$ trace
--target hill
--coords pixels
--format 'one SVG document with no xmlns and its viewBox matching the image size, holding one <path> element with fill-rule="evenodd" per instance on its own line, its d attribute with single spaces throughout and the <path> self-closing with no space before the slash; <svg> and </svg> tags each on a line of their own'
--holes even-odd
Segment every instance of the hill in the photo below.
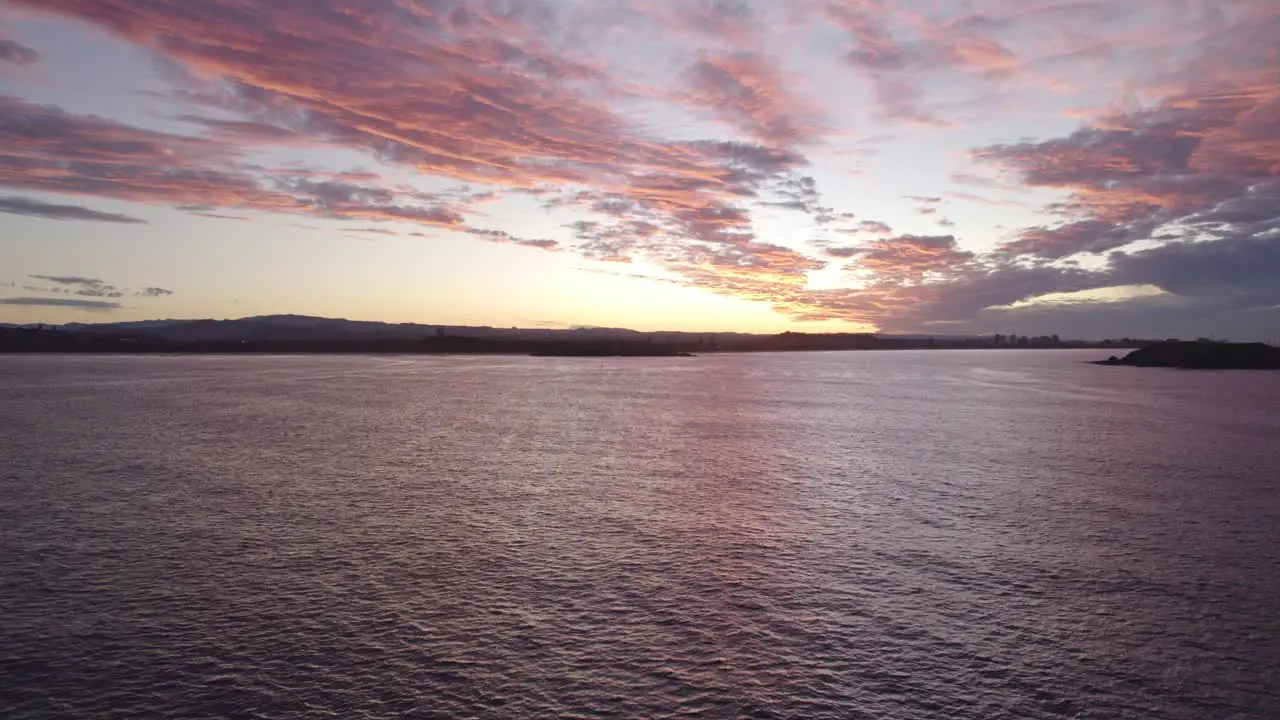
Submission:
<svg viewBox="0 0 1280 720">
<path fill-rule="evenodd" d="M 772 335 L 720 332 L 645 332 L 615 328 L 505 328 L 373 322 L 297 315 L 270 315 L 236 319 L 160 320 L 133 322 L 0 327 L 0 352 L 129 352 L 192 353 L 263 352 L 286 353 L 524 353 L 543 355 L 636 355 L 655 356 L 722 351 L 774 351 L 1114 347 L 1135 347 L 1129 344 L 1061 341 L 1056 337 L 883 335 L 867 333 L 783 333 Z"/>
<path fill-rule="evenodd" d="M 1280 369 L 1280 349 L 1261 343 L 1191 342 L 1171 341 L 1151 344 L 1133 351 L 1122 358 L 1112 357 L 1096 364 L 1146 367 L 1164 367 L 1194 369 Z"/>
</svg>

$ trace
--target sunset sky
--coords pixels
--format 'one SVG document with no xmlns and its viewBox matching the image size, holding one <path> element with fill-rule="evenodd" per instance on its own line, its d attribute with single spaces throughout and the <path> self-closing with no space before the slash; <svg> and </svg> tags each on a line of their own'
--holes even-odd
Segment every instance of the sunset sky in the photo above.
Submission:
<svg viewBox="0 0 1280 720">
<path fill-rule="evenodd" d="M 1069 337 L 1168 336 L 1280 340 L 1280 1 L 1262 0 L 0 0 L 0 322 L 82 322 L 291 313 L 399 322 L 509 326 L 621 326 L 643 329 L 1061 334 Z"/>
</svg>

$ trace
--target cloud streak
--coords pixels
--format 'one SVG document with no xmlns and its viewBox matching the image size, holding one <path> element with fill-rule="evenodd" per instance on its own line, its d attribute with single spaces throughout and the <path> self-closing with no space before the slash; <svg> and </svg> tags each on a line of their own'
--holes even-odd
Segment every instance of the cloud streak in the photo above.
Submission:
<svg viewBox="0 0 1280 720">
<path fill-rule="evenodd" d="M 753 141 L 776 147 L 789 147 L 819 134 L 819 129 L 797 116 L 804 112 L 803 107 L 787 90 L 786 82 L 776 69 L 776 64 L 759 53 L 738 52 L 724 55 L 705 53 L 688 70 L 693 92 L 688 101 L 712 110 L 718 116 L 739 128 Z"/>
<path fill-rule="evenodd" d="M 59 220 L 95 221 L 125 224 L 146 224 L 145 220 L 122 214 L 103 212 L 80 206 L 49 203 L 16 196 L 0 197 L 0 213 Z"/>
<path fill-rule="evenodd" d="M 175 295 L 174 291 L 163 287 L 151 286 L 132 292 L 127 288 L 122 288 L 99 278 L 75 275 L 59 275 L 31 274 L 26 276 L 29 280 L 37 281 L 46 285 L 22 284 L 21 289 L 31 292 L 74 297 L 44 298 L 52 302 L 42 304 L 52 307 L 60 306 L 71 307 L 81 306 L 81 302 L 75 298 L 102 298 L 112 300 L 123 298 L 128 294 L 140 298 L 159 298 Z M 26 298 L 24 302 L 15 304 L 40 305 L 36 301 L 41 298 Z M 97 301 L 93 301 L 83 307 L 106 307 Z M 0 287 L 18 287 L 17 282 L 1 283 Z"/>
<path fill-rule="evenodd" d="M 31 279 L 41 280 L 61 285 L 86 286 L 94 286 L 103 285 L 104 281 L 100 279 L 78 276 L 28 275 Z"/>
<path fill-rule="evenodd" d="M 0 298 L 0 305 L 19 307 L 54 308 L 65 308 L 78 309 L 90 311 L 107 312 L 120 309 L 123 305 L 110 301 L 88 300 L 69 298 L 14 297 L 13 297 Z"/>
</svg>

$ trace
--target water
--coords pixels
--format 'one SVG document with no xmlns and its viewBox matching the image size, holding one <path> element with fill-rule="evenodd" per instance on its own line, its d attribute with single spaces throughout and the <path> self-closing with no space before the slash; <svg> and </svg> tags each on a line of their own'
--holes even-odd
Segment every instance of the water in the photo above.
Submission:
<svg viewBox="0 0 1280 720">
<path fill-rule="evenodd" d="M 267 357 L 0 357 L 0 718 L 390 718 L 1266 718 L 1280 706 L 1280 374 L 1104 368 L 1080 363 L 1099 352 L 977 351 L 736 355 L 678 359 Z"/>
</svg>

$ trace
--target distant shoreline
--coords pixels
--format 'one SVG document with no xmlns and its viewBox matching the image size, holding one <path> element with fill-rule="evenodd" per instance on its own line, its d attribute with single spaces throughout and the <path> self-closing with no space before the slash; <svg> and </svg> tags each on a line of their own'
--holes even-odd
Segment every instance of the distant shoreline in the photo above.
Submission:
<svg viewBox="0 0 1280 720">
<path fill-rule="evenodd" d="M 264 316 L 234 320 L 176 320 L 54 326 L 0 326 L 0 353 L 231 354 L 413 354 L 667 357 L 728 352 L 786 352 L 790 351 L 1018 349 L 1133 349 L 1153 341 L 1126 338 L 1099 342 L 1064 340 L 1055 335 L 1029 336 L 1007 335 L 969 336 L 885 335 L 870 333 L 783 333 L 768 335 L 728 332 L 636 331 L 614 328 L 505 328 L 400 324 L 295 316 Z"/>
<path fill-rule="evenodd" d="M 332 349 L 316 350 L 283 348 L 257 349 L 213 348 L 153 348 L 149 347 L 119 348 L 16 349 L 0 347 L 0 355 L 100 355 L 123 356 L 298 356 L 319 355 L 342 356 L 458 356 L 477 357 L 488 356 L 562 358 L 630 357 L 645 358 L 695 357 L 699 356 L 776 353 L 846 352 L 968 351 L 1000 351 L 1093 350 L 1101 348 L 1078 346 L 1007 348 L 979 347 L 889 347 L 867 348 L 767 348 L 703 350 L 697 353 L 681 351 L 667 352 L 586 352 L 570 349 L 559 351 L 489 350 L 477 349 L 443 350 L 422 350 Z M 1097 364 L 1111 364 L 1104 361 L 1085 361 Z M 1116 345 L 1100 349 L 1118 349 Z"/>
</svg>

